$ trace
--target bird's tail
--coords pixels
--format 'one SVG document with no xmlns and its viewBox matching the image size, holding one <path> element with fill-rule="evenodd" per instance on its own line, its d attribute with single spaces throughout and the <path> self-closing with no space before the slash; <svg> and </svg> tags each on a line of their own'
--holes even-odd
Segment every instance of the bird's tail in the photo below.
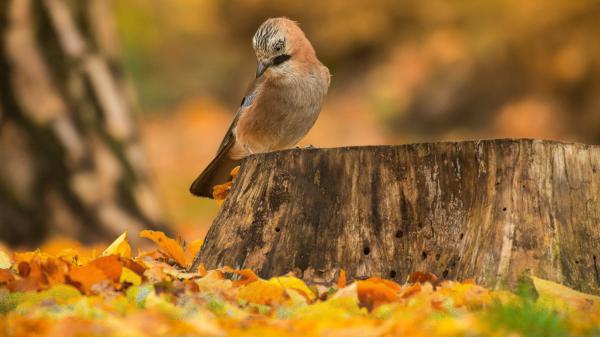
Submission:
<svg viewBox="0 0 600 337">
<path fill-rule="evenodd" d="M 193 195 L 201 197 L 213 198 L 212 191 L 213 186 L 227 182 L 230 178 L 230 174 L 231 170 L 240 164 L 240 160 L 236 160 L 229 158 L 228 151 L 221 150 L 217 155 L 204 170 L 194 181 L 190 187 L 190 191 Z"/>
</svg>

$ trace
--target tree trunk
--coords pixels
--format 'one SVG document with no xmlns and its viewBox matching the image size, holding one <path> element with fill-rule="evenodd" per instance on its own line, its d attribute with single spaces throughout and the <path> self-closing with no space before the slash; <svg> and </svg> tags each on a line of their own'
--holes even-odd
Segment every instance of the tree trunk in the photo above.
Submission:
<svg viewBox="0 0 600 337">
<path fill-rule="evenodd" d="M 0 240 L 15 244 L 36 244 L 49 235 L 69 236 L 88 242 L 111 238 L 125 230 L 137 231 L 147 226 L 163 229 L 160 212 L 150 185 L 133 115 L 134 107 L 131 90 L 124 82 L 110 1 L 104 0 L 71 1 L 63 0 L 2 0 L 0 7 Z"/>
<path fill-rule="evenodd" d="M 428 271 L 447 279 L 475 278 L 478 282 L 489 286 L 512 285 L 526 272 L 589 292 L 600 293 L 600 147 L 535 140 L 489 140 L 482 141 L 325 149 L 297 149 L 251 156 L 243 162 L 233 188 L 208 233 L 197 259 L 209 268 L 225 265 L 255 270 L 262 278 L 293 271 L 301 277 L 314 282 L 330 282 L 336 279 L 340 269 L 346 270 L 349 280 L 377 276 L 403 281 L 412 271 Z"/>
</svg>

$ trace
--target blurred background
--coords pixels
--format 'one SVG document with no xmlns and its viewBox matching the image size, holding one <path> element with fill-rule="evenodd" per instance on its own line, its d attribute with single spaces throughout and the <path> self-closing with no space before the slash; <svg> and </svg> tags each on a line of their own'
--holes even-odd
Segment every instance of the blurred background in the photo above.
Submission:
<svg viewBox="0 0 600 337">
<path fill-rule="evenodd" d="M 530 137 L 600 144 L 600 1 L 435 0 L 417 1 L 378 0 L 362 1 L 171 0 L 85 1 L 47 1 L 21 0 L 31 4 L 32 17 L 11 22 L 14 9 L 4 4 L 4 31 L 10 31 L 11 23 L 38 22 L 34 35 L 54 34 L 61 51 L 42 41 L 44 59 L 60 63 L 51 74 L 63 83 L 59 92 L 78 102 L 76 85 L 70 83 L 73 64 L 87 64 L 85 56 L 72 57 L 68 48 L 75 49 L 62 15 L 70 12 L 83 40 L 91 40 L 87 49 L 98 54 L 115 80 L 136 122 L 134 136 L 120 138 L 105 119 L 99 135 L 109 134 L 108 144 L 124 142 L 138 150 L 120 153 L 117 146 L 108 145 L 108 151 L 124 162 L 138 162 L 136 184 L 131 198 L 135 211 L 129 217 L 106 211 L 101 214 L 98 227 L 117 232 L 123 228 L 110 223 L 131 222 L 130 229 L 151 224 L 193 240 L 203 236 L 217 211 L 216 203 L 192 197 L 187 191 L 192 180 L 205 166 L 215 152 L 247 86 L 253 79 L 256 63 L 250 40 L 255 30 L 267 17 L 286 16 L 299 22 L 323 62 L 333 74 L 330 92 L 318 122 L 301 144 L 325 147 L 507 137 Z M 101 80 L 95 80 L 93 66 L 83 66 L 83 88 L 90 88 L 92 102 L 100 101 L 98 112 L 111 106 L 100 102 L 113 96 L 103 94 Z M 79 221 L 85 228 L 97 209 L 80 190 L 97 191 L 93 184 L 67 182 L 57 189 L 74 191 L 93 214 Z M 54 234 L 82 238 L 89 243 L 99 240 L 103 235 L 84 235 L 65 226 L 55 230 L 68 216 L 61 217 L 40 236 L 42 240 Z M 14 236 L 16 215 L 1 223 L 0 236 L 18 244 L 34 243 L 26 235 Z M 13 96 L 17 96 L 14 79 L 3 86 L 6 121 Z M 18 157 L 19 153 L 5 154 L 17 138 L 5 137 L 4 159 Z M 70 115 L 80 119 L 78 104 L 67 104 Z M 0 76 L 4 76 L 16 67 L 9 57 Z M 66 165 L 65 170 L 72 173 L 82 168 Z M 75 130 L 82 130 L 83 122 L 75 122 Z M 70 207 L 76 214 L 78 205 Z"/>
</svg>

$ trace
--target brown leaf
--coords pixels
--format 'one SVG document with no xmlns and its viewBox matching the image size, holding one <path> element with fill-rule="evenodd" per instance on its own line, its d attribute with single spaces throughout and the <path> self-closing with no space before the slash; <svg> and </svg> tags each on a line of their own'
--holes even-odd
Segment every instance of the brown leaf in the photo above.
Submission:
<svg viewBox="0 0 600 337">
<path fill-rule="evenodd" d="M 143 275 L 146 268 L 140 264 L 130 259 L 122 259 L 123 267 L 125 267 L 131 270 L 137 274 L 139 275 Z"/>
<path fill-rule="evenodd" d="M 418 271 L 411 273 L 408 280 L 409 283 L 426 283 L 428 282 L 432 284 L 432 285 L 436 285 L 437 280 L 438 282 L 438 277 L 435 275 L 431 273 L 427 272 L 421 272 Z"/>
</svg>

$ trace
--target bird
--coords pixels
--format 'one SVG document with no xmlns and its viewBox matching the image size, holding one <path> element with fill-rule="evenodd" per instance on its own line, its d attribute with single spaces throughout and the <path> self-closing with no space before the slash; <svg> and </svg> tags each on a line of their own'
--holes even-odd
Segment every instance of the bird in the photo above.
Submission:
<svg viewBox="0 0 600 337">
<path fill-rule="evenodd" d="M 254 35 L 252 41 L 257 60 L 256 76 L 243 98 L 214 158 L 191 185 L 190 192 L 196 196 L 213 198 L 212 192 L 213 186 L 225 183 L 229 180 L 231 170 L 240 164 L 242 159 L 252 154 L 268 152 L 294 147 L 308 132 L 315 123 L 319 115 L 331 81 L 329 69 L 320 62 L 312 45 L 296 21 L 283 17 L 268 19 L 261 24 Z"/>
</svg>

